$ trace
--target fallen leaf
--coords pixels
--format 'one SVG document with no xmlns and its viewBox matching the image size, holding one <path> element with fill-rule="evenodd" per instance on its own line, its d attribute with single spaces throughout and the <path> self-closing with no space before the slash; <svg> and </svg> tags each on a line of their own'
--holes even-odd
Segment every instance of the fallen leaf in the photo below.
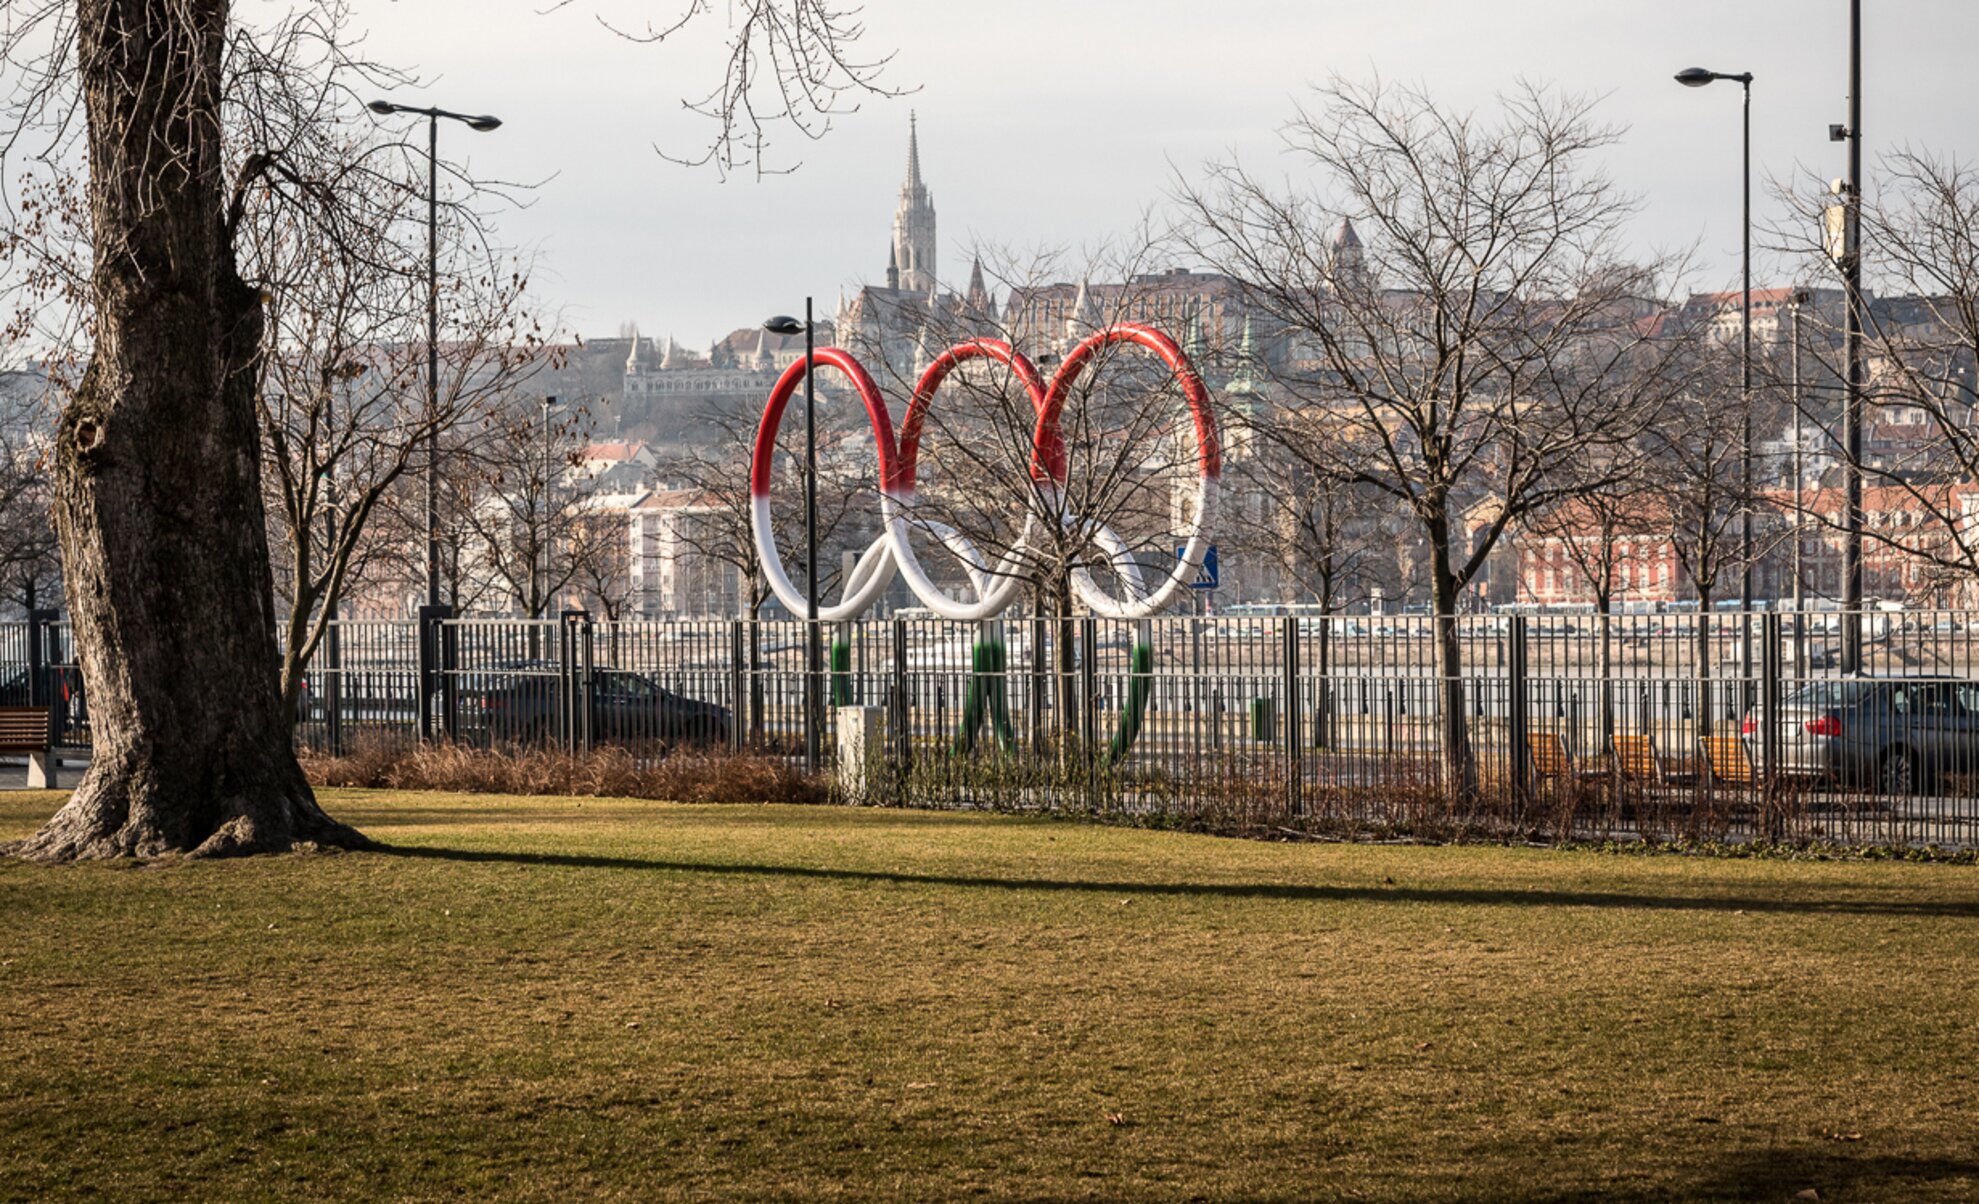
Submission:
<svg viewBox="0 0 1979 1204">
<path fill-rule="evenodd" d="M 1110 1125 L 1117 1127 L 1125 1126 L 1128 1122 L 1123 1113 L 1110 1112 L 1105 1114 L 1105 1118 Z"/>
<path fill-rule="evenodd" d="M 932 1089 L 938 1085 L 934 1082 L 912 1082 L 905 1085 L 907 1090 L 921 1090 Z"/>
<path fill-rule="evenodd" d="M 1817 1189 L 1809 1188 L 1801 1191 L 1795 1194 L 1794 1199 L 1801 1200 L 1810 1200 L 1817 1201 L 1821 1199 L 1820 1194 Z"/>
<path fill-rule="evenodd" d="M 629 1029 L 636 1029 L 641 1026 L 641 1022 L 634 1020 L 625 1023 L 625 1027 Z"/>
<path fill-rule="evenodd" d="M 1432 1048 L 1432 1042 L 1424 1041 L 1416 1044 L 1414 1048 L 1416 1052 L 1423 1052 Z"/>
<path fill-rule="evenodd" d="M 1863 1134 L 1859 1132 L 1853 1132 L 1847 1133 L 1835 1132 L 1828 1135 L 1830 1140 L 1845 1142 L 1853 1142 L 1862 1140 Z"/>
</svg>

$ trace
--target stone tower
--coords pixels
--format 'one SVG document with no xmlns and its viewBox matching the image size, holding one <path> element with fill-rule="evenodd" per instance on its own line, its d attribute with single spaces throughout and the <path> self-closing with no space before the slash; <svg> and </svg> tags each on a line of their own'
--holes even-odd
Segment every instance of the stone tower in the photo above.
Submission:
<svg viewBox="0 0 1979 1204">
<path fill-rule="evenodd" d="M 900 290 L 930 294 L 936 287 L 936 218 L 931 196 L 922 179 L 918 154 L 916 119 L 910 112 L 910 129 L 906 178 L 901 188 L 893 226 L 893 261 Z"/>
</svg>

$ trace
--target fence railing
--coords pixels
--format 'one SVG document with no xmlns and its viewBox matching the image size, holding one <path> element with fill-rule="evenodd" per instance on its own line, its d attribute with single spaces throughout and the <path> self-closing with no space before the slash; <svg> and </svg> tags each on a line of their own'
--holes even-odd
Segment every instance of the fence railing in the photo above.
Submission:
<svg viewBox="0 0 1979 1204">
<path fill-rule="evenodd" d="M 362 741 L 441 737 L 472 745 L 624 746 L 645 757 L 682 748 L 801 755 L 808 687 L 825 697 L 823 747 L 832 754 L 843 714 L 883 732 L 858 780 L 880 801 L 1103 813 L 1138 822 L 1357 834 L 1820 840 L 1852 843 L 1979 846 L 1979 612 L 1888 613 L 1418 616 L 1077 618 L 1008 618 L 984 623 L 892 618 L 826 626 L 824 667 L 810 680 L 803 621 L 604 621 L 578 611 L 540 621 L 431 617 L 420 623 L 337 622 L 305 668 L 297 740 L 315 751 L 344 752 Z M 88 712 L 66 626 L 44 615 L 0 628 L 0 699 L 51 705 L 62 743 L 87 744 Z M 1858 665 L 1845 673 L 1844 640 L 1859 635 Z"/>
</svg>

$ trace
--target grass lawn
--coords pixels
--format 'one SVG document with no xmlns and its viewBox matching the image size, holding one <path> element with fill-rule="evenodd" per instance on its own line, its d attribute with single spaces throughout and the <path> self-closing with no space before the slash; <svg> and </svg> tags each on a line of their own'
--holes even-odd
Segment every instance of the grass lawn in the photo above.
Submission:
<svg viewBox="0 0 1979 1204">
<path fill-rule="evenodd" d="M 821 808 L 718 807 L 325 791 L 329 809 L 394 847 L 386 852 L 145 868 L 0 864 L 0 1198 L 878 1196 L 1470 1199 L 1686 1198 L 1973 1199 L 1979 1190 L 1979 875 L 1959 866 L 1644 858 L 1503 849 L 1277 845 L 1006 818 Z M 60 796 L 0 794 L 0 840 L 26 835 Z"/>
</svg>

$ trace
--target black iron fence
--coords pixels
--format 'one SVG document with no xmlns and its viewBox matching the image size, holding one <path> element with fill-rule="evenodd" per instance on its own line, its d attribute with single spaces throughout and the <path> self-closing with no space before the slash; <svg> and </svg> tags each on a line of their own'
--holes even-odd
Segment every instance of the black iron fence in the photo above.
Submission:
<svg viewBox="0 0 1979 1204">
<path fill-rule="evenodd" d="M 344 752 L 362 741 L 441 737 L 472 745 L 625 746 L 646 757 L 685 747 L 801 756 L 808 687 L 822 695 L 827 757 L 856 733 L 863 763 L 838 766 L 845 787 L 875 801 L 1087 812 L 1147 823 L 1352 834 L 1811 840 L 1890 845 L 1979 846 L 1979 612 L 1592 615 L 1167 617 L 1127 623 L 1091 618 L 1007 618 L 978 624 L 903 618 L 827 625 L 822 672 L 809 677 L 802 621 L 607 621 L 579 611 L 540 621 L 428 617 L 420 623 L 337 623 L 308 665 L 299 703 L 298 741 L 315 751 Z M 43 616 L 0 628 L 0 699 L 51 705 L 62 743 L 87 744 L 88 712 L 65 625 Z"/>
</svg>

